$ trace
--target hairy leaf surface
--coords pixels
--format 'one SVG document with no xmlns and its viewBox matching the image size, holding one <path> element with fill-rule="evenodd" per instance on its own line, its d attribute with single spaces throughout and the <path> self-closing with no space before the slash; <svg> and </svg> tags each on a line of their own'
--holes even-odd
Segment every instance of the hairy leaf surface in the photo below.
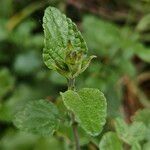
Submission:
<svg viewBox="0 0 150 150">
<path fill-rule="evenodd" d="M 101 131 L 105 123 L 106 113 L 106 100 L 102 92 L 101 92 L 97 89 L 88 88 L 84 88 L 77 92 L 69 90 L 67 92 L 63 93 L 61 93 L 65 106 L 71 111 L 75 114 L 76 119 L 87 133 L 94 136 L 98 135 Z"/>
<path fill-rule="evenodd" d="M 15 117 L 14 124 L 20 129 L 24 131 L 30 132 L 41 135 L 46 136 L 53 134 L 54 131 L 58 128 L 59 120 L 59 113 L 55 105 L 52 103 L 45 100 L 39 100 L 37 101 L 29 102 L 22 111 L 18 112 L 16 116 Z"/>
<path fill-rule="evenodd" d="M 118 118 L 117 120 L 116 118 L 115 126 L 117 133 L 122 140 L 127 143 L 131 145 L 133 145 L 133 144 L 141 141 L 145 138 L 146 134 L 146 129 L 145 125 L 141 122 L 134 122 L 130 125 L 127 125 L 122 119 Z"/>
<path fill-rule="evenodd" d="M 100 150 L 123 150 L 122 142 L 121 142 L 116 133 L 112 132 L 107 132 L 109 133 L 104 134 L 100 142 L 99 146 Z"/>
<path fill-rule="evenodd" d="M 43 55 L 44 61 L 48 68 L 52 69 L 67 77 L 77 76 L 87 68 L 92 57 L 88 58 L 87 55 L 87 46 L 81 34 L 76 25 L 72 21 L 72 20 L 68 18 L 57 9 L 53 7 L 48 7 L 45 12 L 43 20 L 44 36 L 44 46 Z"/>
</svg>

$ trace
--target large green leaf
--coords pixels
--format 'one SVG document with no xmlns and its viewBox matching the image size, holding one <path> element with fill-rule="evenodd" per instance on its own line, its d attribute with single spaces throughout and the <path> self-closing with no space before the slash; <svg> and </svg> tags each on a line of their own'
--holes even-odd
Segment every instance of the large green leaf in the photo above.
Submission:
<svg viewBox="0 0 150 150">
<path fill-rule="evenodd" d="M 46 136 L 53 134 L 56 129 L 58 128 L 59 120 L 59 113 L 55 105 L 52 103 L 45 100 L 39 100 L 37 101 L 29 102 L 22 111 L 18 112 L 15 117 L 14 124 L 20 129 L 24 131 L 30 132 L 41 135 Z"/>
<path fill-rule="evenodd" d="M 61 60 L 63 63 L 65 55 L 65 50 L 64 50 L 67 45 L 68 27 L 67 19 L 65 15 L 61 14 L 62 13 L 58 10 L 52 7 L 48 7 L 45 11 L 45 12 L 43 20 L 44 35 L 45 37 L 44 42 L 44 46 L 43 57 L 46 64 L 50 69 L 56 69 L 55 62 L 59 63 L 60 66 L 61 64 Z"/>
<path fill-rule="evenodd" d="M 85 42 L 79 30 L 78 30 L 76 25 L 68 18 L 57 9 L 53 7 L 48 7 L 45 11 L 44 18 L 43 18 L 44 38 L 44 46 L 43 55 L 44 61 L 48 68 L 58 71 L 61 74 L 67 77 L 76 76 L 85 70 L 89 63 L 93 57 L 87 57 L 87 47 Z"/>
<path fill-rule="evenodd" d="M 100 142 L 99 146 L 100 150 L 123 150 L 122 142 L 121 142 L 116 133 L 112 132 L 107 132 L 109 133 L 104 134 Z"/>
<path fill-rule="evenodd" d="M 144 140 L 144 139 L 146 135 L 146 129 L 145 125 L 141 122 L 134 122 L 130 125 L 127 125 L 122 119 L 118 118 L 117 120 L 116 118 L 115 126 L 118 136 L 125 142 L 131 145 L 132 145 L 143 140 Z"/>
<path fill-rule="evenodd" d="M 106 100 L 103 93 L 101 92 L 97 89 L 88 88 L 84 88 L 77 92 L 69 90 L 64 93 L 61 93 L 65 106 L 71 111 L 75 114 L 76 119 L 84 130 L 91 135 L 95 136 L 99 134 L 101 131 L 105 123 L 106 113 Z"/>
</svg>

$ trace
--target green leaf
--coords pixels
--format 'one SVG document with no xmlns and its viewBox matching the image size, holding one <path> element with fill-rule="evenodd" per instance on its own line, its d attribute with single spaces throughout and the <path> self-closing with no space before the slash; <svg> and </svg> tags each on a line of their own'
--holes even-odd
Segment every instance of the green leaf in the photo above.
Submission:
<svg viewBox="0 0 150 150">
<path fill-rule="evenodd" d="M 121 138 L 123 135 L 126 136 L 124 135 L 128 129 L 128 125 L 125 123 L 123 119 L 117 118 L 115 122 L 115 127 L 116 131 Z"/>
<path fill-rule="evenodd" d="M 102 130 L 102 128 L 104 125 L 106 121 L 105 122 L 106 114 L 106 100 L 103 93 L 101 92 L 97 89 L 88 88 L 84 88 L 77 92 L 69 90 L 64 93 L 61 93 L 65 106 L 71 111 L 75 114 L 76 119 L 84 130 L 91 135 L 95 136 L 99 134 Z"/>
<path fill-rule="evenodd" d="M 131 148 L 131 150 L 141 150 L 141 145 L 137 142 L 138 143 L 134 143 Z"/>
<path fill-rule="evenodd" d="M 131 145 L 140 141 L 144 140 L 144 139 L 146 135 L 146 129 L 145 125 L 141 122 L 134 122 L 130 125 L 127 125 L 122 119 L 118 118 L 117 120 L 116 118 L 115 126 L 118 136 L 125 142 Z"/>
<path fill-rule="evenodd" d="M 145 108 L 146 109 L 140 110 L 138 110 L 133 117 L 133 120 L 139 122 L 143 122 L 147 128 L 146 135 L 146 139 L 149 140 L 150 140 L 150 110 Z"/>
<path fill-rule="evenodd" d="M 138 110 L 135 114 L 133 118 L 134 121 L 142 122 L 147 126 L 149 126 L 150 124 L 150 109 L 145 109 L 141 110 Z"/>
<path fill-rule="evenodd" d="M 49 137 L 51 138 L 42 139 L 38 141 L 37 142 L 35 148 L 35 150 L 73 150 L 69 148 L 69 144 L 63 139 L 64 140 L 58 140 L 58 138 L 54 137 Z"/>
<path fill-rule="evenodd" d="M 18 55 L 15 60 L 14 67 L 14 69 L 18 74 L 23 75 L 27 75 L 37 72 L 37 71 L 41 66 L 41 61 L 37 53 L 33 51 L 30 51 L 30 52 Z"/>
<path fill-rule="evenodd" d="M 111 63 L 111 64 L 117 62 L 115 61 L 120 60 L 122 63 L 122 60 L 127 59 L 128 62 L 134 55 L 135 54 L 136 55 L 144 61 L 148 62 L 149 64 L 150 60 L 150 50 L 140 42 L 138 41 L 139 37 L 139 34 L 136 32 L 133 33 L 131 28 L 125 27 L 122 28 L 113 23 L 98 18 L 93 16 L 86 16 L 83 21 L 84 36 L 88 44 L 89 48 L 93 50 L 101 57 L 107 57 L 107 58 L 112 60 Z M 120 63 L 116 63 L 119 64 L 120 66 Z"/>
<path fill-rule="evenodd" d="M 143 150 L 149 150 L 150 146 L 150 141 L 146 142 L 143 146 Z"/>
<path fill-rule="evenodd" d="M 38 136 L 31 134 L 23 132 L 16 132 L 16 130 L 7 130 L 7 131 L 3 137 L 1 139 L 0 146 L 1 150 L 26 150 L 31 149 L 30 147 L 36 144 L 37 141 L 38 143 Z"/>
<path fill-rule="evenodd" d="M 112 132 L 106 132 L 108 133 L 104 134 L 100 142 L 99 146 L 100 150 L 123 150 L 122 142 L 121 142 L 116 133 Z"/>
<path fill-rule="evenodd" d="M 0 18 L 0 39 L 1 43 L 2 41 L 7 39 L 8 37 L 8 31 L 5 25 L 7 21 L 6 19 L 2 18 Z"/>
<path fill-rule="evenodd" d="M 146 15 L 139 21 L 139 22 L 136 28 L 138 31 L 145 31 L 150 29 L 150 13 Z"/>
<path fill-rule="evenodd" d="M 87 65 L 90 60 L 85 64 L 85 60 L 89 59 L 88 58 L 87 55 L 87 47 L 85 42 L 79 30 L 78 30 L 76 25 L 68 18 L 57 9 L 53 7 L 48 7 L 45 11 L 44 17 L 43 18 L 44 38 L 44 42 L 43 57 L 44 61 L 48 68 L 57 71 L 64 76 L 68 78 L 77 76 L 86 69 L 82 69 L 87 67 L 84 66 Z"/>
<path fill-rule="evenodd" d="M 120 40 L 120 28 L 114 24 L 110 22 L 103 20 L 93 16 L 88 16 L 84 17 L 83 23 L 84 35 L 87 41 L 88 46 L 93 50 L 97 50 L 103 54 L 104 53 L 106 53 L 104 48 L 110 46 L 115 43 L 116 44 L 118 44 L 114 46 L 117 47 L 118 47 Z"/>
<path fill-rule="evenodd" d="M 67 19 L 65 15 L 61 14 L 61 12 L 57 9 L 52 7 L 48 7 L 45 11 L 44 17 L 43 19 L 44 37 L 45 35 L 44 44 L 45 45 L 44 48 L 43 55 L 44 61 L 49 68 L 54 70 L 56 69 L 56 65 L 55 62 L 59 63 L 57 64 L 60 65 L 61 65 L 61 60 L 63 63 L 65 55 L 65 50 L 64 50 L 67 45 L 68 26 Z"/>
<path fill-rule="evenodd" d="M 137 55 L 144 61 L 148 63 L 150 63 L 150 49 L 142 49 L 138 51 L 137 50 Z"/>
<path fill-rule="evenodd" d="M 16 86 L 15 88 L 11 96 L 12 97 L 10 97 L 6 100 L 1 103 L 0 108 L 0 121 L 7 122 L 12 122 L 12 121 L 14 118 L 14 114 L 17 114 L 15 113 L 21 110 L 24 109 L 25 104 L 34 99 L 38 99 L 36 98 L 41 97 L 44 95 L 42 94 L 41 96 L 41 89 L 40 89 L 40 93 L 34 86 L 34 89 L 28 85 L 23 84 L 19 84 L 17 88 Z"/>
<path fill-rule="evenodd" d="M 8 69 L 4 68 L 0 70 L 0 99 L 3 97 L 13 89 L 15 80 L 11 75 Z"/>
<path fill-rule="evenodd" d="M 52 103 L 45 100 L 39 100 L 37 101 L 29 102 L 22 111 L 18 112 L 15 117 L 14 124 L 20 129 L 24 131 L 31 132 L 35 134 L 37 134 L 45 136 L 51 135 L 53 134 L 55 130 L 57 130 L 59 123 L 59 113 L 55 105 Z"/>
<path fill-rule="evenodd" d="M 150 63 L 150 48 L 144 47 L 144 45 L 139 43 L 135 44 L 134 44 L 133 48 L 134 52 L 139 58 L 148 63 Z"/>
</svg>

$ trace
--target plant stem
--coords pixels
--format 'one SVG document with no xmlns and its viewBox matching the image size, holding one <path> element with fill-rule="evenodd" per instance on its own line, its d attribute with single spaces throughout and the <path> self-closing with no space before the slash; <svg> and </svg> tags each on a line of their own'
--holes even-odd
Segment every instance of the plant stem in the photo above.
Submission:
<svg viewBox="0 0 150 150">
<path fill-rule="evenodd" d="M 80 148 L 79 137 L 77 128 L 78 126 L 77 122 L 75 121 L 75 117 L 73 113 L 72 114 L 72 123 L 73 121 L 72 125 L 73 131 L 75 142 L 76 150 L 80 150 Z"/>
<path fill-rule="evenodd" d="M 68 90 L 73 90 L 74 92 L 75 88 L 75 79 L 73 78 L 69 79 L 68 80 Z"/>
<path fill-rule="evenodd" d="M 72 112 L 72 125 L 74 137 L 76 150 L 80 150 L 80 145 L 79 140 L 78 129 L 77 131 L 78 126 L 77 122 L 75 120 L 75 116 Z M 72 79 L 68 79 L 68 90 L 75 90 L 75 79 L 74 78 Z"/>
</svg>

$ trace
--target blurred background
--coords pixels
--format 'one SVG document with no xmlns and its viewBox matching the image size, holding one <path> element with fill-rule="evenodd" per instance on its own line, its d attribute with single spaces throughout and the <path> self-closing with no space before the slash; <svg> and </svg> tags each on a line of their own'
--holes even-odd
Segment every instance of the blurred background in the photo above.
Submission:
<svg viewBox="0 0 150 150">
<path fill-rule="evenodd" d="M 104 133 L 114 129 L 113 121 L 117 116 L 122 117 L 128 124 L 132 123 L 132 116 L 139 110 L 143 109 L 146 113 L 141 114 L 143 120 L 147 117 L 150 126 L 150 116 L 148 115 L 150 106 L 150 18 L 150 0 L 62 0 L 0 0 L 0 150 L 72 150 L 72 130 L 66 124 L 61 126 L 60 132 L 52 137 L 45 138 L 30 134 L 20 132 L 15 127 L 12 122 L 15 112 L 23 108 L 28 101 L 45 98 L 55 103 L 61 110 L 63 106 L 59 97 L 59 92 L 66 90 L 66 79 L 55 72 L 48 69 L 44 64 L 42 59 L 43 39 L 43 35 L 42 20 L 45 8 L 50 5 L 58 8 L 74 21 L 78 26 L 86 41 L 89 49 L 89 53 L 97 56 L 97 59 L 93 60 L 90 66 L 77 80 L 77 88 L 88 87 L 97 88 L 104 92 L 107 99 L 108 107 L 108 111 L 107 122 L 102 133 L 97 138 L 93 138 L 86 135 L 82 129 L 79 129 L 80 135 L 80 141 L 83 150 L 97 150 L 97 144 Z M 143 150 L 150 150 L 150 137 L 149 141 L 145 140 L 149 145 Z"/>
</svg>

